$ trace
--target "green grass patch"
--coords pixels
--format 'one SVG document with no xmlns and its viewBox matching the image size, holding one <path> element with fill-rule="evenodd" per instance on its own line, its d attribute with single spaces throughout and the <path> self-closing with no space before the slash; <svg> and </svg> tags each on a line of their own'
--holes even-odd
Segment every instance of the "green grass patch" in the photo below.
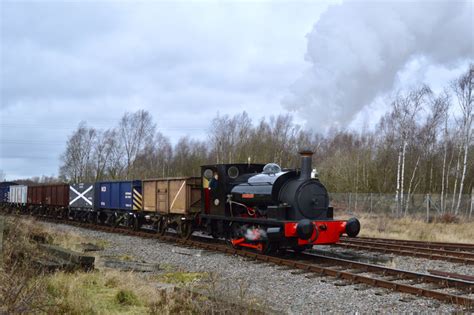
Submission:
<svg viewBox="0 0 474 315">
<path fill-rule="evenodd" d="M 134 257 L 131 255 L 126 254 L 116 257 L 120 260 L 125 261 L 134 261 Z"/>
<path fill-rule="evenodd" d="M 132 291 L 128 290 L 120 290 L 115 296 L 116 301 L 120 304 L 123 305 L 127 305 L 131 306 L 136 305 L 140 305 L 140 303 L 138 297 Z"/>
<path fill-rule="evenodd" d="M 141 300 L 138 294 L 128 289 L 120 288 L 117 280 L 113 277 L 109 277 L 99 272 L 91 273 L 74 273 L 72 274 L 60 273 L 54 275 L 48 280 L 47 290 L 50 297 L 50 304 L 54 306 L 54 313 L 71 314 L 141 314 L 146 313 L 148 309 L 145 302 Z"/>
<path fill-rule="evenodd" d="M 208 276 L 208 274 L 206 273 L 192 272 L 170 272 L 162 274 L 161 274 L 157 276 L 157 280 L 164 283 L 177 284 L 188 284 L 202 279 Z"/>
</svg>

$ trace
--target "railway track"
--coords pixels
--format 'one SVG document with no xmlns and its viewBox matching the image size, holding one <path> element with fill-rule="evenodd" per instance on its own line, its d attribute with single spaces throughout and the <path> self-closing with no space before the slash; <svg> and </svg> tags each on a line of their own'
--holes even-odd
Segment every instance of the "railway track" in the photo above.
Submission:
<svg viewBox="0 0 474 315">
<path fill-rule="evenodd" d="M 412 272 L 371 264 L 313 254 L 301 254 L 291 253 L 284 256 L 272 256 L 236 249 L 218 242 L 210 242 L 209 239 L 201 240 L 197 236 L 187 240 L 167 235 L 162 236 L 157 234 L 141 231 L 135 231 L 123 228 L 115 228 L 107 226 L 99 226 L 91 224 L 71 221 L 61 219 L 39 218 L 49 222 L 60 223 L 112 233 L 117 233 L 153 239 L 188 247 L 220 252 L 232 255 L 238 255 L 259 263 L 267 263 L 277 265 L 296 270 L 301 273 L 308 273 L 307 277 L 318 277 L 325 276 L 343 280 L 349 284 L 363 284 L 373 287 L 377 287 L 403 293 L 435 299 L 443 302 L 460 305 L 469 310 L 474 309 L 474 299 L 472 295 L 474 291 L 474 282 L 460 279 Z"/>
<path fill-rule="evenodd" d="M 455 251 L 459 251 L 474 252 L 474 244 L 464 243 L 440 242 L 417 241 L 411 240 L 391 239 L 385 238 L 361 237 L 357 237 L 358 240 L 363 240 L 388 243 L 394 244 L 405 245 L 420 247 L 425 248 L 442 249 Z M 341 240 L 350 240 L 351 238 L 346 237 L 342 237 Z"/>
<path fill-rule="evenodd" d="M 474 245 L 471 250 L 470 244 L 459 244 L 458 247 L 452 243 L 445 244 L 441 243 L 428 243 L 412 241 L 379 239 L 375 238 L 353 238 L 342 238 L 340 243 L 332 245 L 334 246 L 355 249 L 397 254 L 398 255 L 425 258 L 433 260 L 441 260 L 469 265 L 474 265 Z"/>
</svg>

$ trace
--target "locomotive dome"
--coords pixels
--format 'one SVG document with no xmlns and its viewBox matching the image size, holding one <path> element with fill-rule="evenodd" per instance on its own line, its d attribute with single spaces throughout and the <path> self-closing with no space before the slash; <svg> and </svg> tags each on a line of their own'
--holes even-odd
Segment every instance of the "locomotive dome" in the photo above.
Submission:
<svg viewBox="0 0 474 315">
<path fill-rule="evenodd" d="M 281 168 L 278 164 L 274 163 L 269 163 L 264 166 L 263 171 L 262 173 L 267 174 L 276 174 L 281 172 Z"/>
</svg>

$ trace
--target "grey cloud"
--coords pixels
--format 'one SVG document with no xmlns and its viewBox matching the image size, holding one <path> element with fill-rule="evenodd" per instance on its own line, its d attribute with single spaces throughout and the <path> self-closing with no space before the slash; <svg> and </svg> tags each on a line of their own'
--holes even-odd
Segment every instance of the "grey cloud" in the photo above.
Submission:
<svg viewBox="0 0 474 315">
<path fill-rule="evenodd" d="M 223 4 L 216 2 L 195 3 L 173 2 L 112 2 L 29 1 L 21 2 L 7 0 L 1 3 L 0 129 L 0 167 L 6 171 L 8 178 L 22 177 L 56 173 L 60 155 L 67 137 L 81 120 L 86 120 L 91 127 L 108 128 L 114 126 L 125 111 L 132 111 L 142 108 L 151 112 L 160 130 L 174 142 L 183 135 L 204 138 L 210 122 L 218 111 L 222 114 L 232 114 L 247 110 L 256 120 L 265 115 L 285 112 L 279 103 L 285 89 L 304 68 L 303 54 L 306 41 L 304 37 L 325 5 L 306 3 L 237 3 Z"/>
</svg>

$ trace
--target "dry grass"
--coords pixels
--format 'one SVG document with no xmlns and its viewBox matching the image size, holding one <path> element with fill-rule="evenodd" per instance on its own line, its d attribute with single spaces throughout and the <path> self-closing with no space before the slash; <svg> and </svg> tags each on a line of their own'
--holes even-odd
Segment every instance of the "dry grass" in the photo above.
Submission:
<svg viewBox="0 0 474 315">
<path fill-rule="evenodd" d="M 38 269 L 34 262 L 43 258 L 43 254 L 38 250 L 35 244 L 31 239 L 29 233 L 34 227 L 25 228 L 21 221 L 6 219 L 5 225 L 2 255 L 3 261 L 0 267 L 0 314 L 38 313 L 43 311 L 49 307 L 46 301 L 45 287 L 43 280 L 44 276 Z"/>
<path fill-rule="evenodd" d="M 36 266 L 32 262 L 42 257 L 30 235 L 43 235 L 47 242 L 75 250 L 80 243 L 90 243 L 91 240 L 76 235 L 48 229 L 32 220 L 16 219 L 8 219 L 4 250 L 5 257 L 3 268 L 0 268 L 0 314 L 15 314 L 19 313 L 38 314 L 261 314 L 261 311 L 255 311 L 255 305 L 250 303 L 251 299 L 247 296 L 247 289 L 244 285 L 234 291 L 218 275 L 203 273 L 191 273 L 168 268 L 160 275 L 125 272 L 111 269 L 97 270 L 93 272 L 59 272 L 52 274 L 38 273 Z"/>
<path fill-rule="evenodd" d="M 361 222 L 361 229 L 360 236 L 415 240 L 426 241 L 453 242 L 464 243 L 473 243 L 474 235 L 474 223 L 450 218 L 437 218 L 428 223 L 424 219 L 413 217 L 394 218 L 387 216 L 383 216 L 371 214 L 362 214 L 357 216 Z"/>
<path fill-rule="evenodd" d="M 59 273 L 47 278 L 47 290 L 51 307 L 49 311 L 53 313 L 70 314 L 214 314 L 261 314 L 260 310 L 255 312 L 252 308 L 236 307 L 231 303 L 225 302 L 217 278 L 207 277 L 201 287 L 196 284 L 196 273 L 191 273 L 189 277 L 183 273 L 171 275 L 167 273 L 167 279 L 174 278 L 186 281 L 169 281 L 180 283 L 178 287 L 161 285 L 161 281 L 157 282 L 151 277 L 129 272 L 121 272 L 113 270 L 91 272 L 89 273 L 80 272 L 74 273 Z M 232 302 L 245 302 L 247 297 L 244 288 Z M 203 289 L 206 294 L 197 293 L 196 288 Z M 243 306 L 250 306 L 244 303 Z"/>
<path fill-rule="evenodd" d="M 138 279 L 136 275 L 129 273 L 123 273 L 111 271 L 106 272 L 100 271 L 87 273 L 83 272 L 71 273 L 57 273 L 47 278 L 47 292 L 51 301 L 50 305 L 55 305 L 51 309 L 53 313 L 70 314 L 142 314 L 148 312 L 148 307 L 153 301 L 152 299 L 160 293 L 157 289 L 147 285 Z"/>
</svg>

